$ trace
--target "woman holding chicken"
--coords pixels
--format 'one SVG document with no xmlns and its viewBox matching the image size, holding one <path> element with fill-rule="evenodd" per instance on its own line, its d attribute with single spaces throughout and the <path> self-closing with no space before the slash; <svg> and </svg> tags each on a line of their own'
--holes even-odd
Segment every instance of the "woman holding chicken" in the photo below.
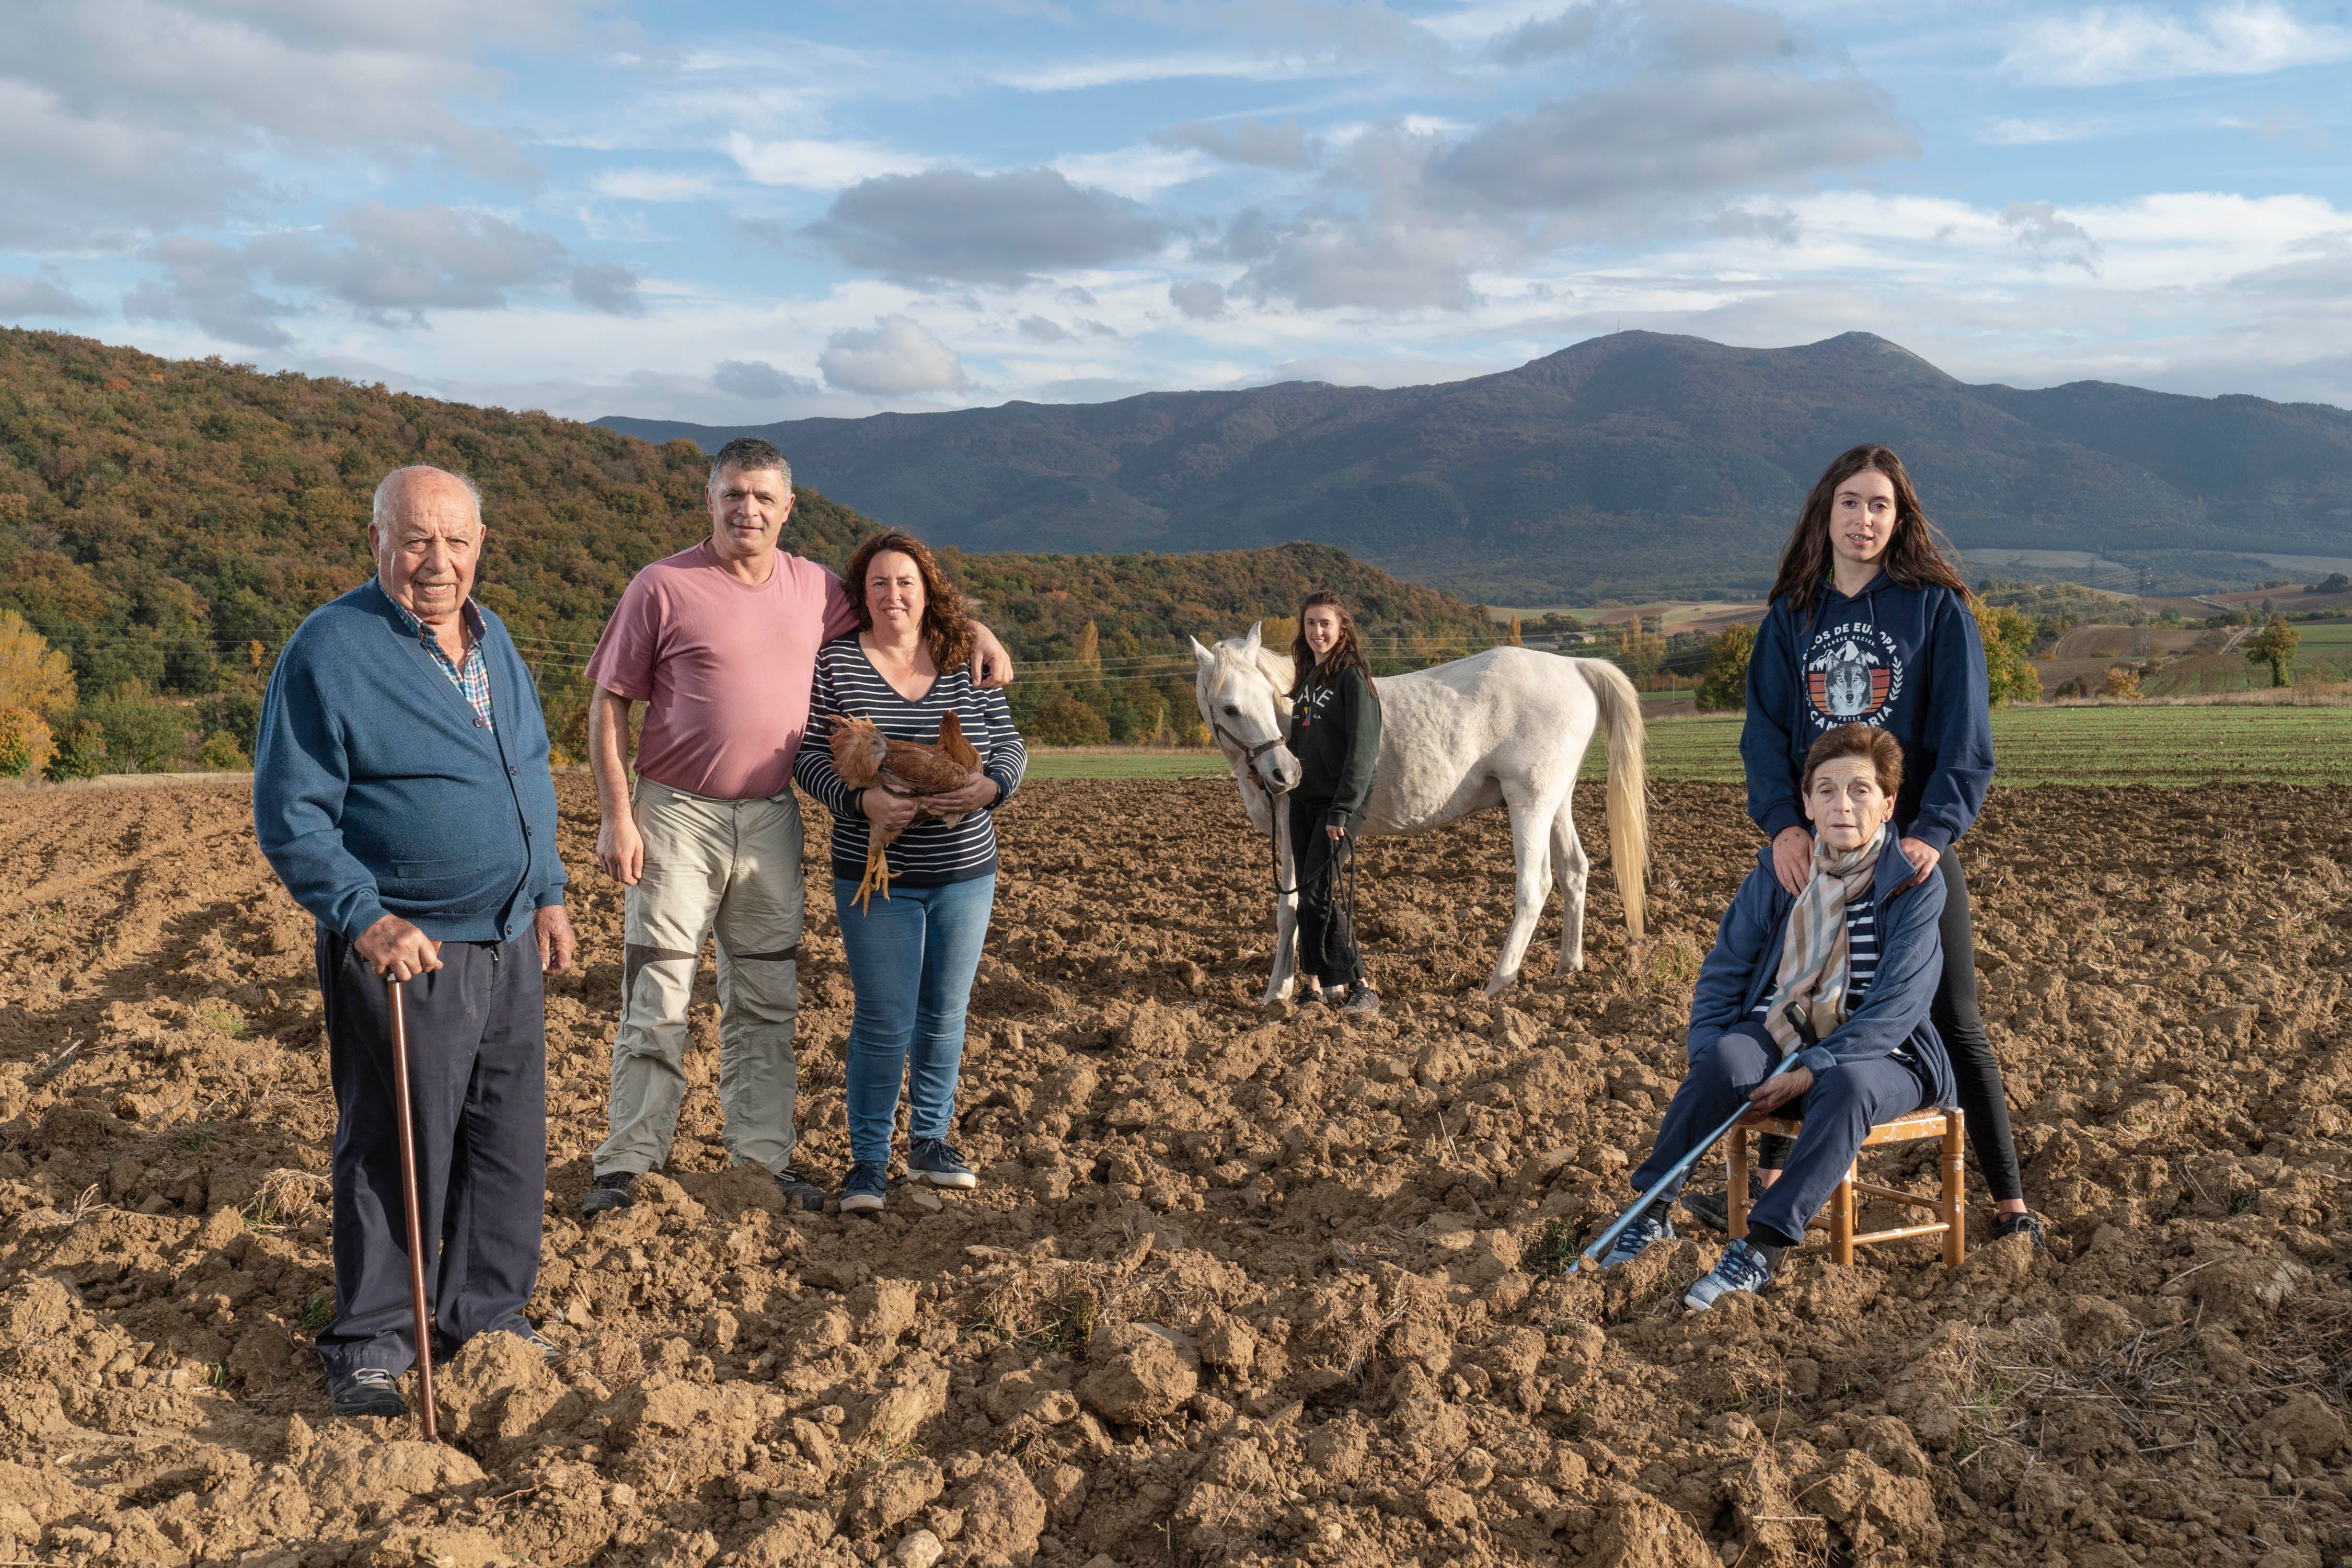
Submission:
<svg viewBox="0 0 2352 1568">
<path fill-rule="evenodd" d="M 895 1114 L 902 1081 L 910 1101 L 907 1180 L 963 1189 L 978 1179 L 950 1142 L 968 1001 L 992 907 L 997 857 L 992 814 L 1021 784 L 1027 759 L 1002 692 L 975 687 L 964 667 L 971 634 L 958 593 L 921 542 L 894 530 L 865 540 L 845 569 L 860 629 L 826 643 L 817 656 L 808 733 L 795 763 L 795 781 L 830 811 L 836 910 L 856 996 L 845 1070 L 851 1162 L 839 1194 L 843 1213 L 873 1213 L 885 1207 Z M 949 790 L 928 779 L 916 794 L 889 773 L 860 789 L 845 781 L 832 746 L 835 729 L 853 720 L 869 721 L 885 741 L 936 749 L 949 716 L 981 763 Z M 882 841 L 881 895 L 859 899 L 872 844 Z"/>
</svg>

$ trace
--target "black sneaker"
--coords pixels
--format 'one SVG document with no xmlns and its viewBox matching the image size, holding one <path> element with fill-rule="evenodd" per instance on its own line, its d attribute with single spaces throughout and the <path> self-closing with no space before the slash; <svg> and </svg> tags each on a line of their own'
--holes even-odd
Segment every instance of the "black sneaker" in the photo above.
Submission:
<svg viewBox="0 0 2352 1568">
<path fill-rule="evenodd" d="M 1727 1192 L 1694 1193 L 1686 1191 L 1678 1199 L 1683 1209 L 1711 1229 L 1728 1234 Z M 1748 1180 L 1748 1204 L 1750 1210 L 1762 1199 L 1768 1191 L 1756 1172 L 1750 1171 Z"/>
<path fill-rule="evenodd" d="M 788 1163 L 784 1170 L 775 1173 L 776 1183 L 788 1205 L 808 1212 L 822 1213 L 826 1201 L 826 1193 L 794 1166 Z"/>
<path fill-rule="evenodd" d="M 1991 1232 L 1992 1239 L 1997 1242 L 2019 1234 L 2028 1235 L 2033 1250 L 2042 1249 L 2046 1245 L 2046 1228 L 2041 1217 L 2030 1212 L 1997 1215 Z"/>
<path fill-rule="evenodd" d="M 977 1174 L 961 1157 L 957 1151 L 943 1139 L 917 1139 L 910 1142 L 907 1163 L 908 1180 L 927 1183 L 938 1187 L 969 1191 L 978 1185 Z"/>
<path fill-rule="evenodd" d="M 854 1163 L 844 1179 L 840 1200 L 840 1211 L 845 1214 L 879 1213 L 886 1205 L 887 1186 L 887 1166 L 875 1163 Z"/>
<path fill-rule="evenodd" d="M 1366 981 L 1359 980 L 1351 984 L 1340 1007 L 1340 1011 L 1346 1014 L 1365 1016 L 1376 1016 L 1380 1012 L 1381 1000 L 1378 993 Z"/>
<path fill-rule="evenodd" d="M 1322 989 L 1301 987 L 1295 999 L 1297 1006 L 1303 1009 L 1326 1005 L 1330 1000 Z"/>
<path fill-rule="evenodd" d="M 551 1367 L 556 1366 L 565 1360 L 570 1352 L 542 1337 L 535 1328 L 526 1323 L 521 1330 L 507 1330 L 540 1353 L 545 1364 Z"/>
<path fill-rule="evenodd" d="M 382 1368 L 364 1367 L 341 1377 L 329 1378 L 330 1401 L 333 1414 L 340 1417 L 397 1417 L 406 1413 L 406 1405 L 398 1389 L 397 1375 Z"/>
<path fill-rule="evenodd" d="M 613 1172 L 595 1176 L 582 1203 L 583 1215 L 592 1216 L 601 1213 L 630 1206 L 634 1204 L 633 1188 L 636 1173 L 625 1172 Z"/>
</svg>

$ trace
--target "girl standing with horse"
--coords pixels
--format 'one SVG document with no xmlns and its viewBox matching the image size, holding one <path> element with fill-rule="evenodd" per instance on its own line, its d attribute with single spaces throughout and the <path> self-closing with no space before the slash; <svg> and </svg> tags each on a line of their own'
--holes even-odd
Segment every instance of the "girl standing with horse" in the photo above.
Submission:
<svg viewBox="0 0 2352 1568">
<path fill-rule="evenodd" d="M 1381 739 L 1381 708 L 1352 617 L 1337 593 L 1318 588 L 1302 600 L 1292 654 L 1297 676 L 1291 695 L 1290 750 L 1300 761 L 1303 779 L 1290 796 L 1289 826 L 1299 895 L 1297 945 L 1303 1005 L 1337 1005 L 1346 1014 L 1377 1015 L 1381 999 L 1370 984 L 1355 939 L 1352 918 L 1353 834 L 1372 793 Z M 1349 891 L 1343 905 L 1339 886 L 1344 876 Z"/>
</svg>

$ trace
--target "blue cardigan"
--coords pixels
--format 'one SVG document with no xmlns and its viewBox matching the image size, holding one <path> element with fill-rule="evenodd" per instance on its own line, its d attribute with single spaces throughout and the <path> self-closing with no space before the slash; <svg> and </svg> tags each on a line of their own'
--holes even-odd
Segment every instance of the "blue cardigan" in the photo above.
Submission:
<svg viewBox="0 0 2352 1568">
<path fill-rule="evenodd" d="M 283 648 L 267 690 L 256 751 L 254 805 L 259 847 L 292 896 L 331 931 L 353 940 L 389 912 L 411 921 L 435 941 L 500 941 L 523 934 L 536 908 L 561 903 L 567 877 L 556 852 L 556 808 L 546 731 L 531 676 L 497 616 L 482 610 L 494 728 L 482 725 L 457 685 L 407 629 L 373 578 L 310 615 Z"/>
<path fill-rule="evenodd" d="M 1938 924 L 1947 898 L 1940 875 L 1899 894 L 1894 889 L 1914 874 L 1891 835 L 1877 861 L 1872 896 L 1881 961 L 1860 1007 L 1820 1044 L 1798 1054 L 1817 1079 L 1841 1063 L 1884 1058 L 1898 1047 L 1906 1048 L 1927 1071 L 1932 1105 L 1948 1108 L 1957 1103 L 1956 1083 L 1948 1055 L 1928 1015 L 1944 967 Z M 1755 1013 L 1774 987 L 1794 897 L 1780 887 L 1768 845 L 1720 922 L 1717 940 L 1703 964 L 1691 1007 L 1685 1055 L 1693 1060 L 1734 1027 L 1761 1036 L 1764 1025 Z"/>
<path fill-rule="evenodd" d="M 1806 755 L 1813 742 L 1832 728 L 1858 721 L 1883 728 L 1901 744 L 1906 766 L 1893 821 L 1900 831 L 1943 851 L 1969 829 L 1980 809 L 1993 777 L 1988 669 L 1975 619 L 1962 596 L 1943 586 L 1902 587 L 1883 572 L 1853 600 L 1824 584 L 1810 611 L 1800 611 L 1785 597 L 1773 601 L 1759 629 L 1747 675 L 1747 716 L 1740 741 L 1751 817 L 1768 837 L 1807 823 L 1799 796 Z"/>
</svg>

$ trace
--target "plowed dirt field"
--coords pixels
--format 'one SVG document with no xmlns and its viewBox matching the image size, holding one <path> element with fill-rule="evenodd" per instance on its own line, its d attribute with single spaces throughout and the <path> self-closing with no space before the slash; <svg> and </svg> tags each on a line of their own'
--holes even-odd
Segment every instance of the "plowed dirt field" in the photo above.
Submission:
<svg viewBox="0 0 2352 1568">
<path fill-rule="evenodd" d="M 1983 1244 L 1990 1205 L 1973 1190 L 1971 1259 L 1948 1276 L 1929 1239 L 1880 1247 L 1843 1270 L 1810 1244 L 1769 1295 L 1686 1317 L 1677 1299 L 1717 1245 L 1704 1230 L 1607 1277 L 1561 1276 L 1562 1257 L 1612 1214 L 1678 1071 L 1690 979 L 1755 843 L 1732 785 L 1657 787 L 1651 940 L 1630 950 L 1605 865 L 1595 874 L 1584 973 L 1552 976 L 1549 921 L 1525 984 L 1496 1005 L 1476 995 L 1508 914 L 1508 849 L 1499 816 L 1364 849 L 1360 910 L 1388 1012 L 1369 1023 L 1258 1012 L 1270 935 L 1264 857 L 1224 781 L 1034 783 L 1003 816 L 1006 871 L 972 1018 L 957 1138 L 984 1184 L 927 1205 L 898 1187 L 880 1221 L 783 1215 L 767 1182 L 723 1168 L 708 990 L 676 1159 L 632 1209 L 583 1227 L 576 1211 L 602 1124 L 621 953 L 618 889 L 593 868 L 587 781 L 562 781 L 583 967 L 550 991 L 551 1181 L 537 1316 L 572 1355 L 552 1373 L 506 1335 L 477 1340 L 444 1372 L 444 1448 L 417 1443 L 413 1421 L 335 1422 L 307 1338 L 331 1292 L 323 1194 L 331 1131 L 309 924 L 256 853 L 238 785 L 0 795 L 0 1563 L 836 1565 L 889 1561 L 1070 1565 L 1374 1564 L 2226 1564 L 2332 1568 L 2352 1552 L 2345 1412 L 2352 1342 L 2352 1066 L 2345 1037 L 2352 793 L 2329 789 L 2002 790 L 1967 844 L 1986 998 L 2050 1251 Z M 845 1155 L 840 1057 L 851 1001 L 827 899 L 815 899 L 803 974 L 803 1156 L 830 1174 Z M 1874 1157 L 1880 1180 L 1928 1191 L 1933 1144 Z M 1587 844 L 1606 862 L 1599 799 L 1584 792 Z"/>
</svg>

